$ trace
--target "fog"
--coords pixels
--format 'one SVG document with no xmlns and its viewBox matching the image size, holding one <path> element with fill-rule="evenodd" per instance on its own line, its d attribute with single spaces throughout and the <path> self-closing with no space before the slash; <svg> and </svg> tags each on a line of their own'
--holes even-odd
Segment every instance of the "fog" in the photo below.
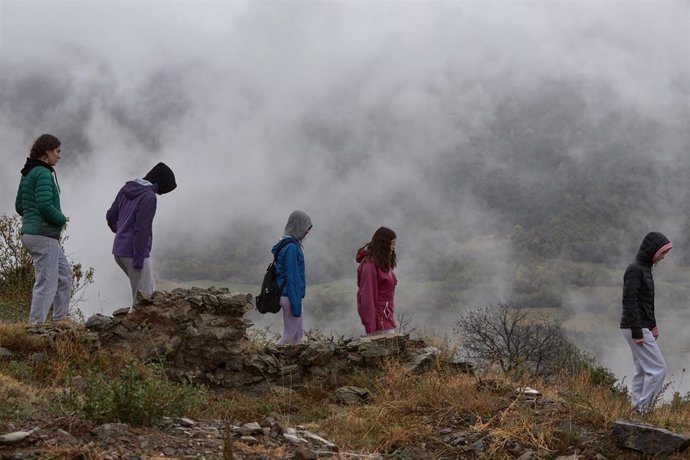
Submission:
<svg viewBox="0 0 690 460">
<path fill-rule="evenodd" d="M 505 203 L 526 194 L 535 204 L 513 210 L 516 216 L 537 212 L 535 219 L 549 219 L 539 209 L 561 185 L 551 174 L 547 156 L 533 161 L 506 148 L 512 138 L 496 128 L 505 115 L 529 124 L 532 112 L 509 112 L 535 99 L 535 111 L 552 102 L 568 114 L 572 87 L 580 124 L 554 144 L 538 127 L 533 136 L 550 143 L 571 166 L 603 164 L 613 154 L 605 147 L 620 144 L 636 147 L 617 154 L 622 167 L 639 157 L 654 158 L 656 172 L 671 170 L 686 159 L 690 100 L 690 4 L 686 1 L 651 2 L 552 2 L 232 1 L 0 1 L 0 159 L 0 210 L 11 214 L 21 167 L 34 138 L 46 131 L 62 139 L 62 160 L 57 167 L 63 211 L 70 217 L 66 247 L 69 258 L 95 268 L 95 283 L 88 288 L 84 313 L 109 313 L 128 302 L 128 286 L 111 257 L 112 235 L 105 224 L 104 214 L 124 181 L 144 175 L 157 161 L 165 161 L 177 174 L 178 190 L 159 198 L 154 230 L 153 268 L 164 251 L 209 252 L 221 241 L 257 258 L 248 270 L 255 274 L 270 261 L 269 247 L 281 235 L 288 213 L 299 208 L 311 215 L 315 228 L 304 243 L 307 269 L 314 280 L 355 279 L 354 251 L 382 224 L 397 230 L 400 284 L 428 278 L 422 258 L 437 255 L 471 256 L 484 273 L 492 273 L 490 283 L 473 291 L 465 307 L 511 299 L 516 252 L 508 240 L 514 222 L 490 205 L 492 199 Z M 689 194 L 676 181 L 659 180 L 650 191 L 656 215 L 642 210 L 623 210 L 625 223 L 641 228 L 635 241 L 608 241 L 630 257 L 646 231 L 659 229 L 673 239 L 685 237 L 687 221 L 675 205 Z M 630 356 L 614 322 L 620 305 L 607 305 L 614 319 L 601 342 L 591 347 L 603 363 L 623 376 Z M 563 294 L 572 319 L 601 307 L 597 299 L 569 290 Z M 453 320 L 420 304 L 404 305 L 422 324 L 447 325 Z M 351 330 L 352 324 L 329 324 L 329 330 Z M 662 280 L 678 266 L 669 265 L 658 271 Z M 600 137 L 582 138 L 582 131 L 600 133 Z M 357 320 L 353 309 L 342 320 Z M 412 299 L 425 297 L 422 286 Z"/>
</svg>

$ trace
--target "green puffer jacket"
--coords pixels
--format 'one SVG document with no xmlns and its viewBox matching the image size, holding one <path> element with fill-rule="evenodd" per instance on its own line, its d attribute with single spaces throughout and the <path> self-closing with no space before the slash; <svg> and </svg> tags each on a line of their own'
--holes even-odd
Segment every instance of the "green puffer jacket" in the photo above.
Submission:
<svg viewBox="0 0 690 460">
<path fill-rule="evenodd" d="M 61 211 L 60 203 L 59 190 L 53 176 L 53 168 L 41 161 L 28 158 L 23 169 L 15 203 L 15 209 L 18 214 L 23 217 L 22 234 L 39 235 L 59 239 L 64 226 L 66 222 L 66 218 Z"/>
</svg>

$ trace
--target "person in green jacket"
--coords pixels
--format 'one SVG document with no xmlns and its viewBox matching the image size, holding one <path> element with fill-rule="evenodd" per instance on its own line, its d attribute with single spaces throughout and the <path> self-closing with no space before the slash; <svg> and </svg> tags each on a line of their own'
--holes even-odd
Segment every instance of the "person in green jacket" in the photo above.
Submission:
<svg viewBox="0 0 690 460">
<path fill-rule="evenodd" d="M 35 277 L 29 321 L 33 323 L 45 323 L 51 304 L 53 307 L 53 320 L 67 320 L 72 287 L 72 272 L 60 243 L 61 234 L 68 220 L 61 211 L 60 200 L 60 191 L 54 167 L 60 159 L 61 143 L 58 138 L 50 134 L 43 134 L 37 138 L 21 172 L 21 177 L 15 203 L 15 210 L 22 218 L 22 242 L 33 258 L 35 269 Z"/>
</svg>

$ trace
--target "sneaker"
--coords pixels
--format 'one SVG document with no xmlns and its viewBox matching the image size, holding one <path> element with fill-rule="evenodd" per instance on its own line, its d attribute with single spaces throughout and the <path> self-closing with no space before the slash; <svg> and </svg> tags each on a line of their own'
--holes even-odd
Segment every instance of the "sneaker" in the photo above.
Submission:
<svg viewBox="0 0 690 460">
<path fill-rule="evenodd" d="M 648 412 L 648 410 L 646 410 L 640 407 L 634 407 L 633 409 L 633 413 L 637 415 L 643 416 L 647 414 Z"/>
</svg>

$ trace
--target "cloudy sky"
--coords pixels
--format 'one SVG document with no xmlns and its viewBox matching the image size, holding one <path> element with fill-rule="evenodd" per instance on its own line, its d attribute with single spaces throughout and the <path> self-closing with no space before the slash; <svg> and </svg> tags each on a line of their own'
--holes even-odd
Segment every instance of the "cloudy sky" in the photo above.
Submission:
<svg viewBox="0 0 690 460">
<path fill-rule="evenodd" d="M 197 245 L 215 239 L 238 222 L 250 221 L 269 244 L 279 236 L 290 211 L 297 208 L 307 211 L 316 225 L 305 250 L 309 259 L 351 263 L 352 247 L 341 248 L 330 238 L 337 229 L 350 228 L 355 241 L 366 241 L 380 224 L 398 229 L 402 272 L 415 273 L 415 253 L 459 251 L 466 240 L 493 234 L 497 217 L 478 203 L 471 190 L 448 199 L 432 172 L 443 170 L 444 161 L 455 155 L 481 155 L 488 171 L 506 166 L 472 144 L 474 135 L 485 132 L 494 119 L 498 102 L 523 92 L 538 92 L 545 81 L 573 80 L 593 88 L 589 102 L 593 119 L 606 116 L 598 109 L 614 99 L 672 129 L 682 126 L 690 101 L 690 3 L 686 1 L 404 1 L 68 1 L 0 0 L 0 159 L 0 210 L 11 214 L 20 170 L 33 139 L 44 131 L 56 134 L 63 141 L 63 158 L 58 166 L 64 213 L 71 217 L 67 247 L 70 257 L 96 269 L 96 283 L 89 288 L 87 312 L 109 312 L 127 302 L 127 287 L 110 256 L 112 237 L 104 222 L 104 213 L 124 181 L 142 175 L 159 160 L 174 168 L 180 188 L 159 200 L 154 245 Z M 486 252 L 486 263 L 496 274 L 509 269 L 513 252 L 504 247 Z M 509 288 L 499 283 L 481 299 L 487 302 L 502 298 Z M 677 148 L 654 151 L 661 162 L 678 162 Z M 573 145 L 569 152 L 574 158 L 590 153 Z"/>
</svg>

